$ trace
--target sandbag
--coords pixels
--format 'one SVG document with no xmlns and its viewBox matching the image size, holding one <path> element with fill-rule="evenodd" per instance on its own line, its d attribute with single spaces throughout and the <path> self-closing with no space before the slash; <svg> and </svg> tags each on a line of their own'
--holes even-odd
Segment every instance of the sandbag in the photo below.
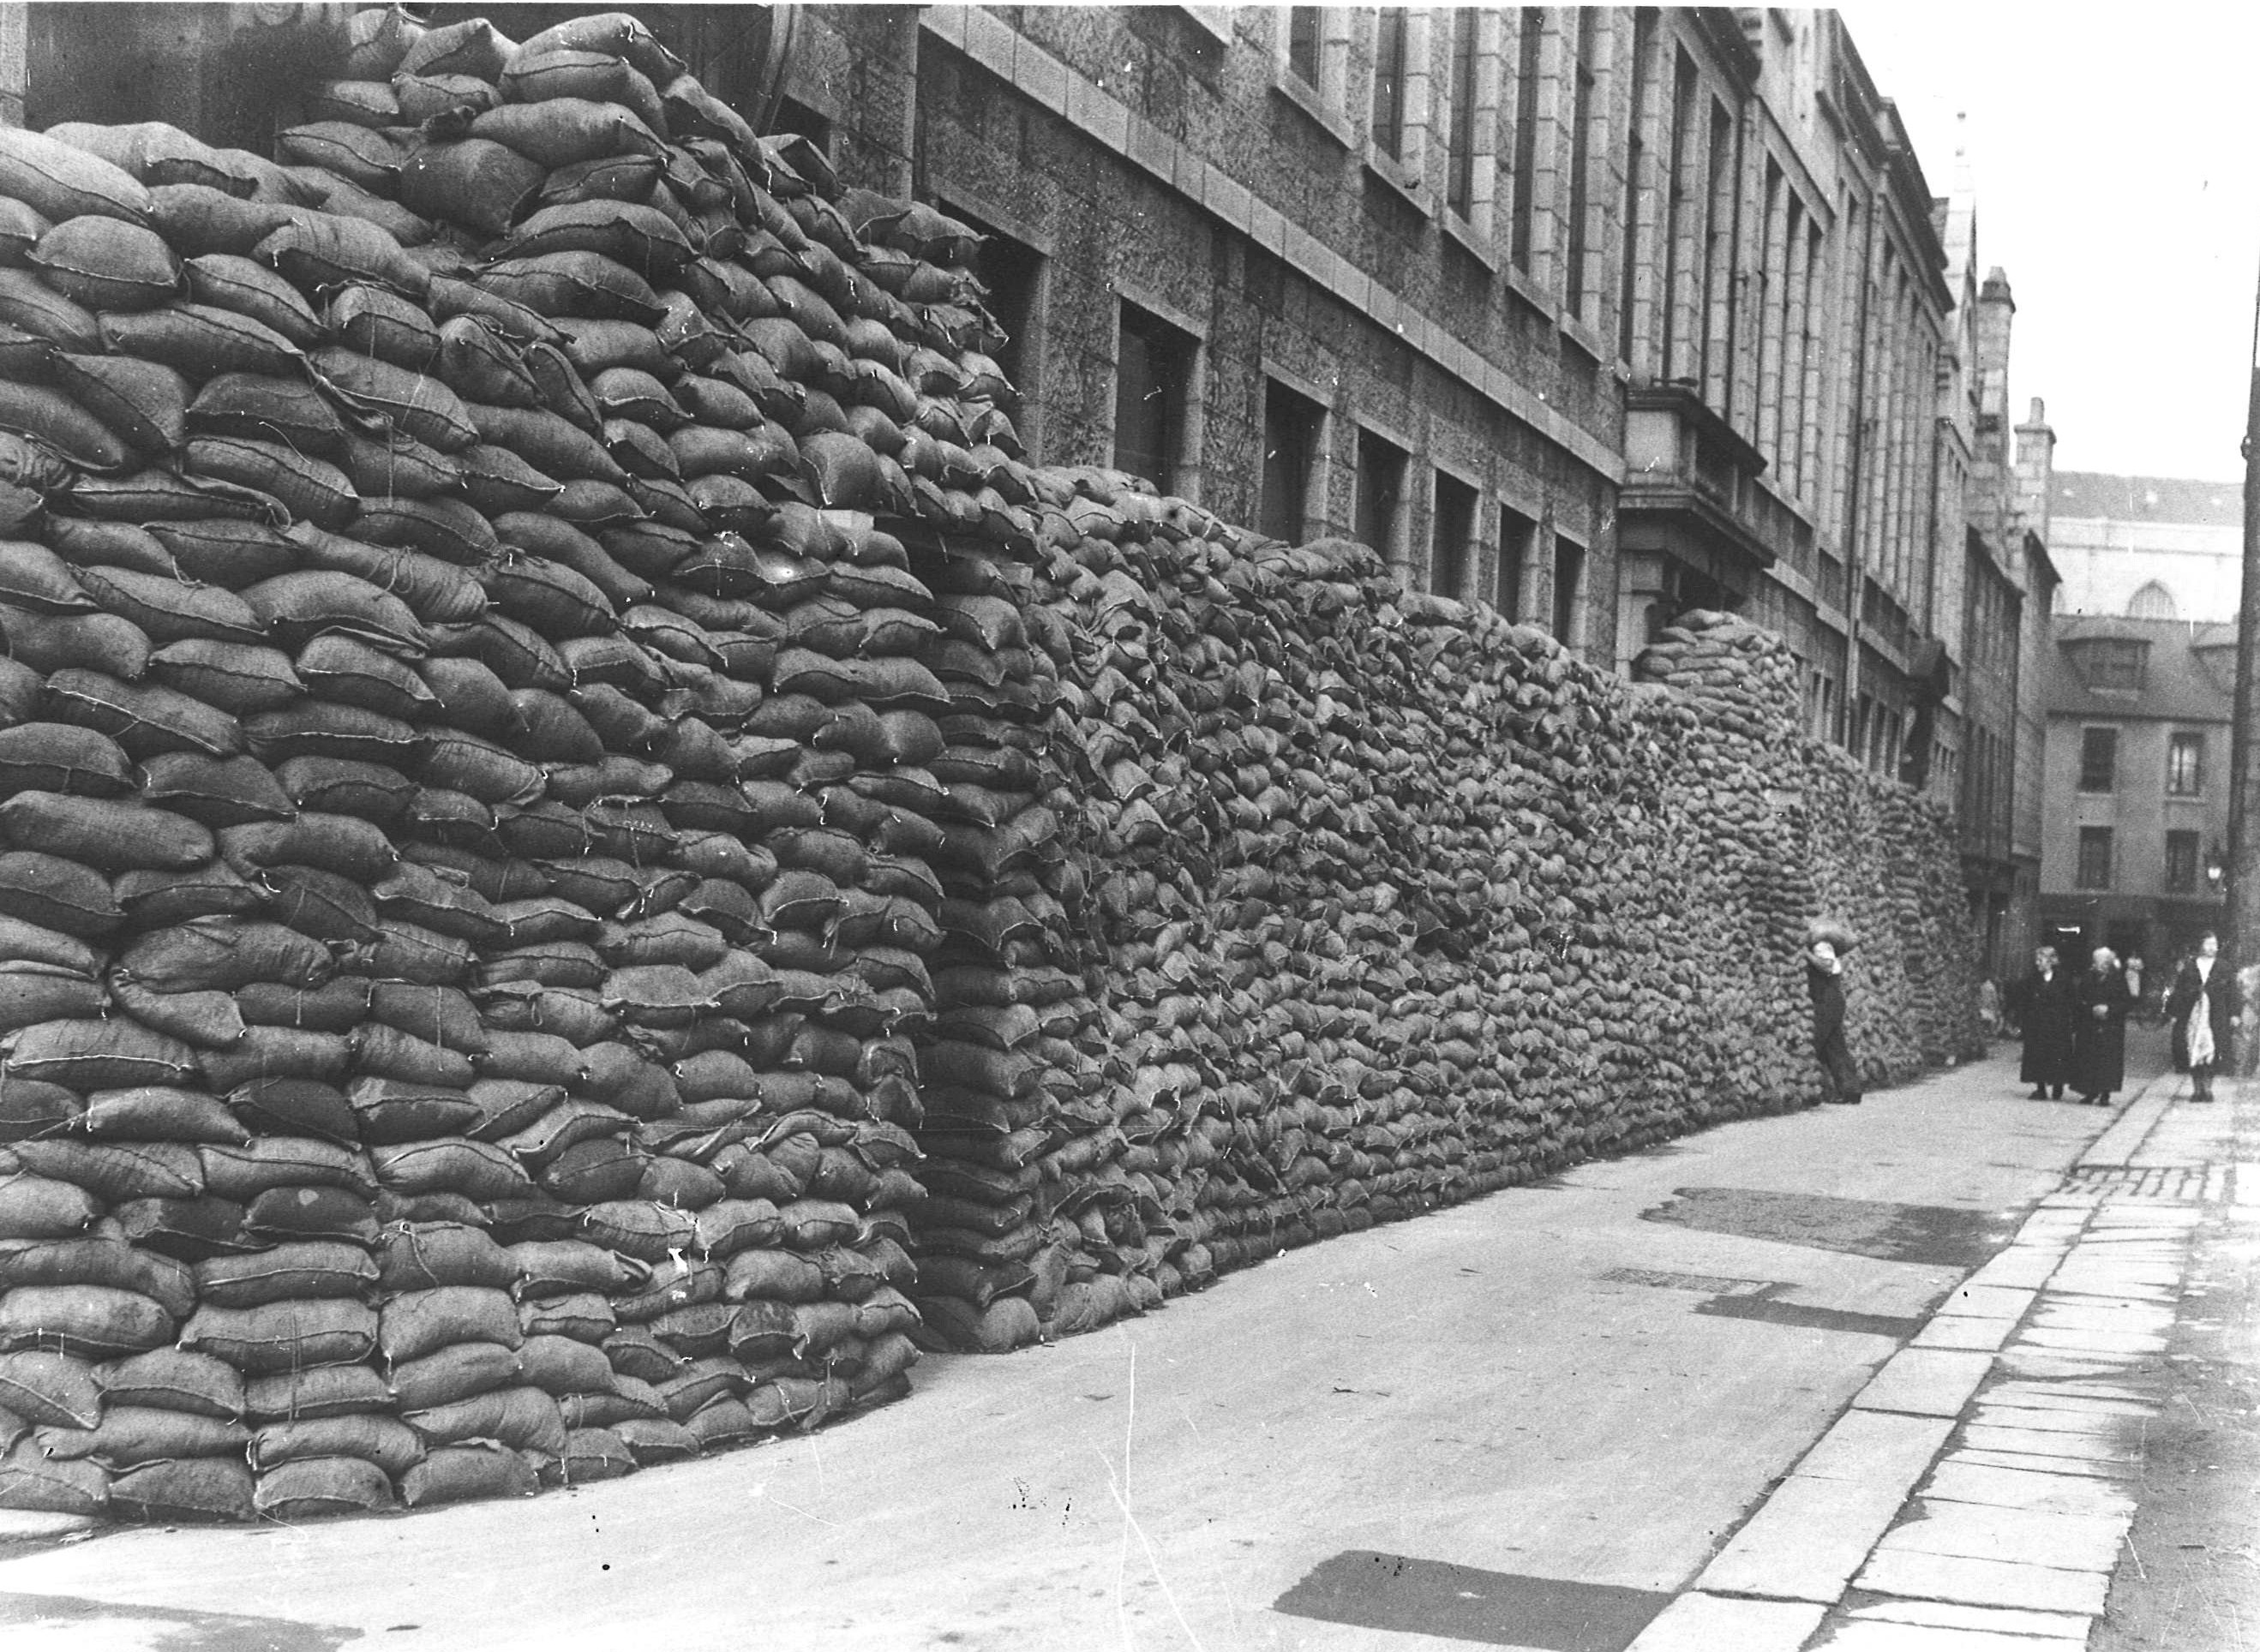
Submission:
<svg viewBox="0 0 2260 1652">
<path fill-rule="evenodd" d="M 489 138 L 475 135 L 457 141 L 425 144 L 411 155 L 401 168 L 399 188 L 403 204 L 426 217 L 446 219 L 485 238 L 504 235 L 540 188 L 546 173 L 541 163 Z"/>
<path fill-rule="evenodd" d="M 175 1320 L 158 1302 L 133 1291 L 107 1285 L 17 1285 L 0 1298 L 0 1353 L 27 1349 L 97 1361 L 125 1356 L 163 1346 L 174 1334 Z"/>
<path fill-rule="evenodd" d="M 375 1349 L 377 1322 L 375 1311 L 359 1302 L 338 1298 L 279 1301 L 244 1309 L 200 1306 L 181 1332 L 182 1347 L 213 1354 L 247 1376 L 279 1374 L 321 1365 L 359 1363 Z"/>
<path fill-rule="evenodd" d="M 161 236 L 147 226 L 105 215 L 87 215 L 58 221 L 31 251 L 27 260 L 57 291 L 94 311 L 141 310 L 168 299 L 177 292 L 182 280 L 180 261 Z"/>
<path fill-rule="evenodd" d="M 82 215 L 104 216 L 133 225 L 146 225 L 152 207 L 148 190 L 118 167 L 54 139 L 17 128 L 0 128 L 0 194 L 25 203 L 55 224 Z"/>
<path fill-rule="evenodd" d="M 111 1481 L 108 1507 L 114 1515 L 129 1520 L 175 1522 L 241 1522 L 253 1519 L 255 1510 L 253 1478 L 247 1467 L 238 1458 L 204 1456 L 156 1461 L 118 1475 Z"/>
<path fill-rule="evenodd" d="M 258 1517 L 285 1523 L 328 1515 L 385 1512 L 397 1506 L 392 1481 L 385 1468 L 353 1454 L 293 1459 L 261 1472 L 254 1490 L 253 1508 Z"/>
</svg>

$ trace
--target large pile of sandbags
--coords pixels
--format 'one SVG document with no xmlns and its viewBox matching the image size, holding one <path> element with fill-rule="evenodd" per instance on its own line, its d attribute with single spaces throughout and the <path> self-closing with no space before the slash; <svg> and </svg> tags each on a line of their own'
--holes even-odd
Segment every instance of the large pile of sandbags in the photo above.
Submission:
<svg viewBox="0 0 2260 1652">
<path fill-rule="evenodd" d="M 1972 994 L 1955 900 L 1952 840 L 1940 811 L 1799 736 L 1797 665 L 1779 639 L 1730 615 L 1689 614 L 1623 682 L 1487 610 L 1407 594 L 1363 546 L 1268 544 L 1111 472 L 1042 476 L 1039 567 L 1021 625 L 1059 667 L 1059 700 L 1029 783 L 1063 773 L 1067 876 L 1049 885 L 1033 863 L 1020 882 L 1052 901 L 1022 958 L 982 990 L 1044 1016 L 1105 1081 L 1045 1104 L 1040 1075 L 1063 1070 L 1056 1045 L 1022 1076 L 1028 1104 L 924 1139 L 930 1184 L 951 1184 L 946 1269 L 924 1258 L 919 1296 L 930 1326 L 983 1348 L 1084 1328 L 1290 1246 L 1399 1217 L 1719 1119 L 1817 1099 L 1800 939 L 1816 912 L 1839 912 L 1873 940 L 1855 961 L 1856 1048 L 1875 1070 L 1899 1076 L 1966 1048 Z"/>
<path fill-rule="evenodd" d="M 11 928 L 0 1089 L 0 1407 L 10 1420 L 0 1501 L 171 1518 L 283 1516 L 525 1491 L 726 1446 L 901 1393 L 909 1363 L 918 1050 L 933 1015 L 948 791 L 930 772 L 955 697 L 922 659 L 957 616 L 912 570 L 905 537 L 1001 536 L 1027 490 L 958 225 L 926 210 L 839 192 L 813 149 L 757 138 L 629 18 L 590 17 L 514 44 L 480 21 L 431 31 L 387 11 L 355 18 L 352 54 L 266 160 L 154 125 L 0 133 L 0 907 Z"/>
<path fill-rule="evenodd" d="M 0 134 L 0 1505 L 172 1519 L 288 1518 L 532 1491 L 726 1447 L 904 1393 L 914 1341 L 996 1350 L 1106 1322 L 1267 1255 L 1812 1094 L 1794 933 L 1824 908 L 1872 935 L 1855 1046 L 1895 1072 L 1956 1044 L 1951 850 L 1934 812 L 1798 742 L 1778 643 L 1715 617 L 1691 619 L 1670 687 L 1627 684 L 1487 611 L 1406 595 L 1364 547 L 1269 545 L 1107 473 L 1023 464 L 965 228 L 930 209 L 840 189 L 812 147 L 755 136 L 630 18 L 587 17 L 518 44 L 476 20 L 431 31 L 394 10 L 355 17 L 349 54 L 263 158 L 154 125 Z"/>
</svg>

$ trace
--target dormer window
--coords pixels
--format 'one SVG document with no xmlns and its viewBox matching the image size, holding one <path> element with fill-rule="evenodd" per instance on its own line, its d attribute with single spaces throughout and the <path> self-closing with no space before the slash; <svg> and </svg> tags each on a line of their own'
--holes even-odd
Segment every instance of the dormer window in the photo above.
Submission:
<svg viewBox="0 0 2260 1652">
<path fill-rule="evenodd" d="M 2063 647 L 2086 686 L 2092 690 L 2140 691 L 2145 687 L 2149 641 L 2139 639 L 2097 637 L 2065 641 Z"/>
</svg>

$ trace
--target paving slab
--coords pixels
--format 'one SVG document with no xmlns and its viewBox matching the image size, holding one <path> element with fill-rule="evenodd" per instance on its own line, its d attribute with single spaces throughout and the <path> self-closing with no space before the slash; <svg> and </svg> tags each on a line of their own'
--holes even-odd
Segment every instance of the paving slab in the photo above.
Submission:
<svg viewBox="0 0 2260 1652">
<path fill-rule="evenodd" d="M 2040 1612 L 1898 1598 L 1861 1599 L 1845 1608 L 1845 1616 L 1851 1621 L 1890 1622 L 2069 1641 L 2084 1646 L 2092 1620 L 2081 1614 Z"/>
<path fill-rule="evenodd" d="M 1965 1446 L 1954 1451 L 1945 1461 L 1967 1466 L 2018 1470 L 2045 1475 L 2071 1477 L 2105 1482 L 2125 1482 L 2132 1479 L 2136 1465 L 2096 1461 L 2061 1455 Z"/>
<path fill-rule="evenodd" d="M 2129 1407 L 2128 1412 L 2099 1412 L 2095 1411 L 1999 1403 L 1994 1392 L 1984 1392 L 1968 1415 L 1969 1422 L 1989 1427 L 2015 1427 L 2078 1434 L 2099 1439 L 2133 1441 L 2140 1436 L 2139 1420 L 2149 1414 L 2142 1407 Z"/>
<path fill-rule="evenodd" d="M 2018 1379 L 1989 1384 L 1982 1392 L 1981 1404 L 2029 1412 L 2059 1412 L 2079 1418 L 2146 1418 L 2156 1410 L 2136 1389 L 2123 1389 L 2110 1394 L 2086 1391 L 2095 1385 L 2040 1384 Z"/>
<path fill-rule="evenodd" d="M 1679 1597 L 1627 1648 L 1627 1652 L 1717 1652 L 1731 1648 L 1736 1652 L 1799 1652 L 1820 1623 L 1827 1608 L 1817 1604 L 1726 1598 L 1694 1591 Z"/>
<path fill-rule="evenodd" d="M 2062 1250 L 2030 1250 L 2020 1245 L 1994 1257 L 1971 1276 L 1970 1284 L 2005 1289 L 2034 1289 L 2047 1284 L 2061 1264 L 2063 1255 Z"/>
<path fill-rule="evenodd" d="M 1929 1321 L 1908 1346 L 1991 1352 L 1999 1349 L 2015 1328 L 2017 1321 L 2010 1319 L 1984 1319 L 1956 1315 L 1942 1315 Z"/>
<path fill-rule="evenodd" d="M 1942 1315 L 1967 1315 L 1989 1319 L 2004 1318 L 2013 1320 L 2022 1318 L 2038 1296 L 2038 1291 L 1973 1283 L 1956 1288 L 1939 1306 L 1936 1312 Z"/>
<path fill-rule="evenodd" d="M 1698 1587 L 1710 1591 L 1826 1603 L 1834 1601 L 1895 1517 L 1909 1489 L 1905 1479 L 1848 1480 L 1793 1476 L 1782 1483 L 1697 1579 Z"/>
<path fill-rule="evenodd" d="M 2121 1441 L 2058 1430 L 2042 1430 L 1997 1426 L 1983 1422 L 1964 1425 L 1960 1441 L 1966 1449 L 2021 1453 L 2103 1464 L 2128 1464 L 2139 1460 L 2139 1449 Z"/>
<path fill-rule="evenodd" d="M 1878 1592 L 1992 1606 L 2100 1615 L 2107 1596 L 2108 1570 L 2089 1571 L 1892 1550 L 1878 1551 L 1856 1579 L 1859 1587 Z"/>
<path fill-rule="evenodd" d="M 2115 1562 L 2128 1524 L 2125 1518 L 2040 1514 L 1927 1500 L 1918 1504 L 1919 1517 L 1892 1528 L 1883 1540 L 1882 1548 L 2106 1571 Z"/>
<path fill-rule="evenodd" d="M 1905 1348 L 1887 1362 L 1854 1402 L 1858 1408 L 1945 1416 L 1957 1416 L 1991 1367 L 1992 1360 L 1986 1354 L 1930 1348 Z"/>
<path fill-rule="evenodd" d="M 1795 1477 L 1859 1480 L 1869 1484 L 1894 1482 L 1911 1486 L 1940 1452 L 1955 1427 L 1954 1419 L 1854 1410 L 1846 1412 L 1794 1467 Z"/>
<path fill-rule="evenodd" d="M 2026 1636 L 1877 1622 L 1838 1624 L 1814 1644 L 1815 1652 L 2050 1652 L 2083 1646 L 2085 1642 L 2058 1639 L 2037 1641 Z"/>
<path fill-rule="evenodd" d="M 2038 1472 L 2027 1469 L 1961 1462 L 1949 1459 L 1939 1462 L 1920 1491 L 1924 1498 L 2045 1513 L 2105 1516 L 2132 1513 L 2135 1500 L 2115 1484 L 2091 1477 Z"/>
</svg>

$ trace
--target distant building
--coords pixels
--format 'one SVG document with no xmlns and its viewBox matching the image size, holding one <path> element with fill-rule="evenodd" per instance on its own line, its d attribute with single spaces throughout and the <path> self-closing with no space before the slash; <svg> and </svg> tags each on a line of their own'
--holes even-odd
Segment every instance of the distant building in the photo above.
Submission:
<svg viewBox="0 0 2260 1652">
<path fill-rule="evenodd" d="M 2238 617 L 2242 569 L 2242 490 L 2236 483 L 2066 471 L 2056 474 L 2050 493 L 2051 554 L 2063 577 L 2058 609 L 2064 613 L 2226 624 Z"/>
<path fill-rule="evenodd" d="M 2236 651 L 2235 626 L 2059 615 L 2050 661 L 2041 911 L 2045 929 L 2085 946 L 2106 944 L 2162 971 L 2226 916 L 2221 881 L 2228 820 L 2229 736 Z"/>
</svg>

